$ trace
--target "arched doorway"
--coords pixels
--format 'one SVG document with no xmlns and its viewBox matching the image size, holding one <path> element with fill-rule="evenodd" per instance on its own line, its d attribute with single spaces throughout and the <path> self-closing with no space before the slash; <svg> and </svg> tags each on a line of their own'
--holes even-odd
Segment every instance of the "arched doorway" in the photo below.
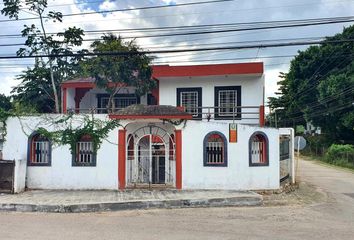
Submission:
<svg viewBox="0 0 354 240">
<path fill-rule="evenodd" d="M 175 174 L 176 170 L 175 157 L 175 144 L 173 135 L 168 132 L 164 129 L 158 126 L 150 125 L 152 126 L 145 126 L 140 128 L 128 135 L 127 142 L 127 162 L 126 166 L 127 184 L 132 187 L 147 186 L 151 187 L 153 185 L 175 187 Z"/>
</svg>

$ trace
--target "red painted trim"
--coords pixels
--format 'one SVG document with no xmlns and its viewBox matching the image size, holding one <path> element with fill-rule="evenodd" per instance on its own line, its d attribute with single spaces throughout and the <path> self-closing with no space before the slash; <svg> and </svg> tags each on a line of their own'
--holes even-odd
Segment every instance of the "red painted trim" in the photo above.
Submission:
<svg viewBox="0 0 354 240">
<path fill-rule="evenodd" d="M 94 88 L 96 86 L 95 83 L 89 82 L 65 82 L 61 84 L 61 87 L 64 88 Z"/>
<path fill-rule="evenodd" d="M 152 97 L 153 95 L 156 100 L 156 105 L 159 105 L 159 80 L 157 80 L 155 79 L 157 84 L 156 88 L 155 88 L 151 91 Z"/>
<path fill-rule="evenodd" d="M 63 88 L 62 90 L 63 94 L 62 99 L 63 97 L 62 102 L 62 111 L 63 113 L 67 113 L 67 88 Z"/>
<path fill-rule="evenodd" d="M 263 62 L 257 62 L 255 63 L 248 63 L 226 64 L 199 65 L 181 66 L 170 66 L 168 65 L 152 66 L 153 70 L 153 78 L 170 77 L 181 77 L 204 76 L 222 75 L 243 74 L 263 74 L 264 70 Z"/>
<path fill-rule="evenodd" d="M 96 84 L 93 82 L 63 82 L 61 85 L 62 88 L 86 88 L 91 89 L 96 87 Z M 108 83 L 108 87 L 123 86 L 127 86 L 126 84 L 116 83 Z"/>
<path fill-rule="evenodd" d="M 126 130 L 119 130 L 118 133 L 118 181 L 119 189 L 121 190 L 125 189 L 126 183 L 126 138 Z"/>
<path fill-rule="evenodd" d="M 111 119 L 184 119 L 188 120 L 193 119 L 193 116 L 188 114 L 184 115 L 115 115 L 113 114 L 108 117 Z"/>
<path fill-rule="evenodd" d="M 82 99 L 89 90 L 90 92 L 90 88 L 75 88 L 75 98 L 74 96 L 75 104 L 75 112 L 78 113 L 79 113 L 80 103 Z"/>
<path fill-rule="evenodd" d="M 261 105 L 259 108 L 259 124 L 262 128 L 265 124 L 265 110 L 264 105 Z"/>
<path fill-rule="evenodd" d="M 182 131 L 180 130 L 175 130 L 175 142 L 176 146 L 175 150 L 176 160 L 176 189 L 182 189 Z"/>
</svg>

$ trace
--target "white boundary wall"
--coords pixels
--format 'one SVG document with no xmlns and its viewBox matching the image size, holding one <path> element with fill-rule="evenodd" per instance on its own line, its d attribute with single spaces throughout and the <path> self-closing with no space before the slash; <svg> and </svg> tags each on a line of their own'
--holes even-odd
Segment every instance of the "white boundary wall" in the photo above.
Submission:
<svg viewBox="0 0 354 240">
<path fill-rule="evenodd" d="M 279 188 L 279 139 L 280 129 L 264 128 L 238 124 L 238 143 L 228 143 L 228 167 L 203 167 L 203 139 L 211 131 L 221 131 L 229 141 L 229 123 L 195 121 L 188 121 L 184 127 L 183 123 L 175 129 L 182 129 L 182 179 L 183 189 L 235 189 L 240 190 L 273 189 Z M 52 151 L 51 167 L 39 166 L 28 166 L 25 174 L 27 187 L 35 189 L 118 189 L 118 128 L 109 133 L 108 140 L 104 140 L 97 154 L 97 165 L 93 167 L 84 167 L 72 166 L 72 157 L 68 146 L 53 146 Z M 3 149 L 4 159 L 11 159 L 25 163 L 27 159 L 28 136 L 39 127 L 43 127 L 50 131 L 55 129 L 42 119 L 59 117 L 57 115 L 47 115 L 40 117 L 11 118 L 7 122 L 7 134 Z M 269 166 L 249 167 L 249 138 L 256 131 L 264 132 L 269 140 Z M 130 126 L 127 133 L 140 126 L 145 126 L 150 123 L 146 120 Z M 94 117 L 104 119 L 108 116 L 101 114 Z M 125 126 L 129 121 L 121 121 Z M 160 121 L 159 126 L 164 126 Z M 171 124 L 168 128 L 172 131 Z M 27 168 L 21 168 L 23 172 Z"/>
<path fill-rule="evenodd" d="M 72 157 L 68 145 L 62 146 L 52 146 L 52 153 L 51 166 L 28 166 L 27 169 L 26 179 L 27 187 L 33 189 L 118 189 L 118 163 L 117 159 L 118 149 L 117 143 L 118 129 L 110 132 L 107 140 L 111 142 L 104 141 L 97 153 L 97 163 L 96 167 L 84 167 L 72 166 Z M 54 130 L 53 126 L 49 126 L 48 121 L 45 121 L 39 117 L 27 117 L 20 120 L 17 118 L 10 118 L 7 122 L 7 134 L 3 149 L 4 159 L 9 159 L 23 162 L 27 162 L 28 136 L 40 126 L 44 127 L 49 131 Z M 107 115 L 96 115 L 95 118 L 105 118 Z M 55 115 L 50 116 L 55 118 Z M 50 117 L 48 114 L 46 117 Z"/>
</svg>

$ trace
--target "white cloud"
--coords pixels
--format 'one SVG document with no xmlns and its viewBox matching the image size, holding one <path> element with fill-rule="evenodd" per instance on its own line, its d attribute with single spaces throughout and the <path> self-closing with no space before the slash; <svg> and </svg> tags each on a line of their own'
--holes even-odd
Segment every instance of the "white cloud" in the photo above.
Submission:
<svg viewBox="0 0 354 240">
<path fill-rule="evenodd" d="M 112 2 L 108 0 L 109 1 L 104 1 L 103 3 L 99 5 L 99 9 L 100 11 L 107 10 L 111 10 L 116 9 L 117 6 L 116 6 L 115 2 Z"/>
</svg>

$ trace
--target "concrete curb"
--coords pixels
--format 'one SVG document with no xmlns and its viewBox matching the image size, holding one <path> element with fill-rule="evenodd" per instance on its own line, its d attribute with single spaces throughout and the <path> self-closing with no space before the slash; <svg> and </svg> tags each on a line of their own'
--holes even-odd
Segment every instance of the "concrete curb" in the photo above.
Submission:
<svg viewBox="0 0 354 240">
<path fill-rule="evenodd" d="M 228 207 L 235 206 L 239 207 L 246 206 L 260 206 L 263 202 L 262 196 L 258 194 L 254 196 L 244 196 L 224 198 L 193 199 L 163 200 L 151 200 L 131 201 L 123 202 L 101 203 L 79 204 L 57 205 L 43 205 L 8 203 L 10 204 L 0 204 L 0 211 L 25 212 L 40 212 L 63 213 L 73 213 L 96 212 L 118 211 L 123 210 L 152 209 L 188 208 L 207 207 Z"/>
</svg>

